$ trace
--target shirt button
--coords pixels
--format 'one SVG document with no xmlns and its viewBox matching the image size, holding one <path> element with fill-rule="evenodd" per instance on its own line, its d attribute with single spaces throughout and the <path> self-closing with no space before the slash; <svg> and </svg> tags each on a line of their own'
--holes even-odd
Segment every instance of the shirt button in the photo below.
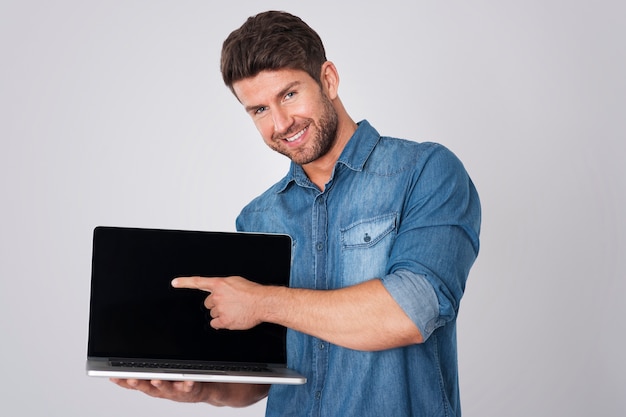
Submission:
<svg viewBox="0 0 626 417">
<path fill-rule="evenodd" d="M 319 344 L 319 349 L 322 350 L 325 348 L 325 345 L 322 343 Z"/>
<path fill-rule="evenodd" d="M 321 391 L 316 391 L 315 395 L 315 399 L 318 400 L 321 398 Z"/>
<path fill-rule="evenodd" d="M 316 246 L 316 248 L 319 252 L 320 251 L 323 249 L 323 244 L 320 242 L 318 242 Z"/>
</svg>

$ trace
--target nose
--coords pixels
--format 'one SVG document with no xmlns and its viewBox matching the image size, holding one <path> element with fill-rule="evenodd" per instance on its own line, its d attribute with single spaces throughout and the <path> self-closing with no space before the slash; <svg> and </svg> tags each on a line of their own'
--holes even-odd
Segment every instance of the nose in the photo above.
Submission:
<svg viewBox="0 0 626 417">
<path fill-rule="evenodd" d="M 285 109 L 279 107 L 272 109 L 272 116 L 274 124 L 274 129 L 275 133 L 283 134 L 287 132 L 293 123 L 293 120 Z"/>
</svg>

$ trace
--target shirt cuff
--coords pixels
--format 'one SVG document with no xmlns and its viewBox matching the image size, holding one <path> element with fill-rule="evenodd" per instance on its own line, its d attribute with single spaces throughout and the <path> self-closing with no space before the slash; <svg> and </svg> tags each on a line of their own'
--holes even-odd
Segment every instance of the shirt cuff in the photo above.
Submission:
<svg viewBox="0 0 626 417">
<path fill-rule="evenodd" d="M 394 299 L 419 329 L 425 342 L 434 330 L 444 324 L 439 315 L 439 310 L 438 299 L 432 286 L 423 275 L 416 274 L 406 270 L 399 270 L 394 273 L 386 276 L 381 279 L 382 283 Z"/>
</svg>

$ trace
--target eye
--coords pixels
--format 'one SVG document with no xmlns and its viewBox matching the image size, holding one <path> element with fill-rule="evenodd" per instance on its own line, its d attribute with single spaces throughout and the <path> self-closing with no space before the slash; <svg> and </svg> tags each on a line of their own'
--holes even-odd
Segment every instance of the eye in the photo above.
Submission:
<svg viewBox="0 0 626 417">
<path fill-rule="evenodd" d="M 294 92 L 290 92 L 285 95 L 284 100 L 288 100 L 294 97 L 297 94 Z"/>
<path fill-rule="evenodd" d="M 267 107 L 263 106 L 258 108 L 253 112 L 257 115 L 259 115 L 261 114 L 267 110 Z"/>
</svg>

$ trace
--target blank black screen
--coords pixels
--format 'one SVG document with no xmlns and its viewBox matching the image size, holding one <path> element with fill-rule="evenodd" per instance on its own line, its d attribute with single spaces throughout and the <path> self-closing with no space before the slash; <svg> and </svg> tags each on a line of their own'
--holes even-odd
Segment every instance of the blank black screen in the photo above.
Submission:
<svg viewBox="0 0 626 417">
<path fill-rule="evenodd" d="M 286 329 L 277 325 L 265 323 L 245 331 L 214 330 L 209 325 L 209 311 L 202 305 L 208 293 L 198 290 L 171 288 L 171 280 L 176 277 L 197 275 L 211 277 L 239 275 L 253 281 L 268 285 L 288 286 L 291 260 L 291 238 L 286 235 L 186 231 L 107 227 L 98 227 L 94 230 L 88 356 L 126 358 L 175 359 L 234 362 L 285 363 L 285 341 Z"/>
</svg>

